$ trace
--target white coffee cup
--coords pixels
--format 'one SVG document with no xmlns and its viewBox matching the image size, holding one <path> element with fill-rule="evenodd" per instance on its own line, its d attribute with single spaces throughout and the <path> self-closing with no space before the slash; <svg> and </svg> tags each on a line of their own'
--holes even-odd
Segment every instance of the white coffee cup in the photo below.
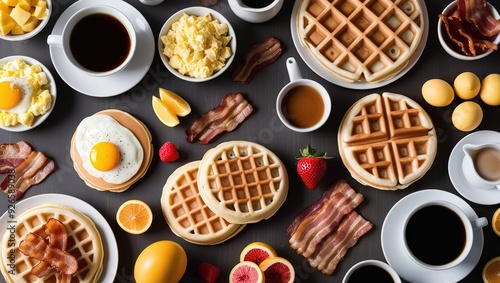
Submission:
<svg viewBox="0 0 500 283">
<path fill-rule="evenodd" d="M 47 43 L 52 46 L 61 48 L 66 59 L 75 67 L 86 74 L 94 76 L 109 76 L 124 69 L 132 59 L 134 55 L 137 43 L 136 34 L 132 22 L 120 11 L 110 6 L 102 5 L 98 5 L 96 6 L 89 6 L 78 11 L 70 17 L 64 26 L 61 34 L 52 34 L 48 36 Z M 113 17 L 118 20 L 127 31 L 130 42 L 130 47 L 124 58 L 115 66 L 109 69 L 101 71 L 92 70 L 83 66 L 75 57 L 71 49 L 70 39 L 76 25 L 87 16 L 103 14 Z M 95 44 L 99 44 L 99 42 L 95 42 Z"/>
<path fill-rule="evenodd" d="M 474 236 L 474 230 L 484 227 L 488 224 L 488 220 L 484 217 L 471 219 L 456 205 L 450 202 L 443 200 L 429 200 L 429 202 L 414 208 L 405 218 L 403 231 L 400 236 L 403 243 L 403 247 L 409 257 L 417 264 L 427 269 L 438 271 L 452 268 L 463 262 L 469 254 L 473 246 Z M 463 233 L 454 232 L 456 227 L 461 231 L 463 225 Z M 434 245 L 437 239 L 442 239 L 438 243 Z M 429 259 L 440 262 L 430 262 Z M 446 244 L 439 244 L 442 240 Z M 439 229 L 435 226 L 439 224 Z M 446 215 L 448 217 L 440 217 Z"/>
<path fill-rule="evenodd" d="M 368 266 L 372 266 L 377 267 L 383 270 L 385 270 L 392 280 L 393 283 L 402 283 L 401 279 L 395 270 L 390 266 L 386 263 L 379 260 L 369 259 L 368 260 L 364 260 L 353 265 L 346 273 L 343 278 L 342 283 L 350 283 L 351 276 L 360 269 Z M 383 278 L 371 278 L 370 282 L 371 281 L 376 282 L 381 282 L 379 281 Z M 358 271 L 363 273 L 363 270 Z"/>
<path fill-rule="evenodd" d="M 290 79 L 290 82 L 282 88 L 277 97 L 276 106 L 278 116 L 284 125 L 290 129 L 297 132 L 310 132 L 319 128 L 328 120 L 331 110 L 331 100 L 328 92 L 322 85 L 315 81 L 302 78 L 297 62 L 292 56 L 285 61 Z M 292 122 L 293 117 L 289 117 L 289 114 L 285 113 L 284 110 L 285 104 L 287 100 L 287 96 L 291 91 L 295 91 L 299 87 L 303 87 L 312 88 L 314 95 L 319 95 L 323 106 L 323 113 L 318 112 L 313 114 L 319 116 L 311 122 L 313 124 L 302 126 Z M 310 117 L 302 117 L 307 119 Z"/>
<path fill-rule="evenodd" d="M 253 23 L 260 23 L 265 22 L 271 19 L 278 14 L 282 7 L 285 0 L 274 0 L 268 5 L 264 7 L 251 7 L 242 2 L 242 0 L 228 0 L 228 3 L 231 9 L 237 16 L 245 21 Z M 255 0 L 247 0 L 251 2 Z"/>
<path fill-rule="evenodd" d="M 500 143 L 493 142 L 489 143 L 485 143 L 476 145 L 472 144 L 467 144 L 463 145 L 463 150 L 465 155 L 462 164 L 462 168 L 464 175 L 468 182 L 476 188 L 483 189 L 500 189 Z"/>
</svg>

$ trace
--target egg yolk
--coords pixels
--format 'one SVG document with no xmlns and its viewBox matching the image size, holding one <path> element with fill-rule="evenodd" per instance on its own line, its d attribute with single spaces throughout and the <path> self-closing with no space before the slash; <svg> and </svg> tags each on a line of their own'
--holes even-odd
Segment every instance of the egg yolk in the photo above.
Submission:
<svg viewBox="0 0 500 283">
<path fill-rule="evenodd" d="M 93 146 L 90 152 L 90 162 L 94 168 L 100 171 L 108 171 L 116 167 L 119 163 L 121 158 L 120 156 L 120 152 L 117 146 L 112 143 L 108 142 L 99 142 Z"/>
<path fill-rule="evenodd" d="M 22 97 L 22 93 L 21 90 L 17 84 L 12 83 L 8 81 L 5 81 L 0 83 L 0 109 L 10 109 L 14 107 L 20 102 Z"/>
</svg>

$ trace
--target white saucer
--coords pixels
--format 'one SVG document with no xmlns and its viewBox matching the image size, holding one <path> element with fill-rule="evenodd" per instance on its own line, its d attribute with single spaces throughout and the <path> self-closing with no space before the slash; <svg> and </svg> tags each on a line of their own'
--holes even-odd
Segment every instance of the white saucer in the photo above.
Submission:
<svg viewBox="0 0 500 283">
<path fill-rule="evenodd" d="M 466 136 L 456 144 L 451 153 L 449 158 L 448 169 L 449 176 L 452 183 L 456 190 L 465 198 L 475 203 L 485 205 L 492 205 L 500 203 L 500 190 L 495 188 L 488 190 L 474 188 L 466 179 L 462 171 L 462 163 L 465 155 L 462 149 L 463 145 L 469 143 L 474 144 L 478 144 L 487 142 L 498 141 L 500 140 L 500 133 L 498 132 L 487 130 L 474 132 Z"/>
<path fill-rule="evenodd" d="M 466 201 L 451 193 L 442 190 L 432 189 L 428 189 L 413 193 L 403 198 L 394 205 L 385 218 L 381 231 L 381 239 L 382 249 L 385 257 L 390 266 L 394 268 L 399 275 L 407 281 L 414 283 L 428 283 L 457 282 L 464 278 L 474 269 L 480 258 L 483 248 L 484 238 L 482 229 L 474 230 L 474 244 L 469 255 L 462 263 L 455 267 L 446 270 L 436 271 L 427 269 L 415 263 L 403 249 L 403 244 L 399 238 L 403 228 L 403 218 L 415 207 L 432 200 L 445 200 L 453 203 L 462 209 L 468 217 L 473 219 L 479 217 L 472 208 Z"/>
<path fill-rule="evenodd" d="M 107 97 L 117 95 L 127 91 L 140 82 L 149 69 L 153 60 L 155 51 L 154 39 L 152 31 L 149 24 L 142 14 L 131 5 L 124 1 L 120 0 L 106 0 L 106 5 L 112 6 L 125 14 L 131 21 L 137 32 L 137 40 L 138 44 L 133 59 L 125 69 L 113 75 L 105 77 L 92 76 L 82 72 L 68 62 L 65 57 L 61 48 L 52 46 L 49 46 L 50 56 L 56 70 L 63 80 L 72 88 L 86 95 L 98 97 Z M 85 7 L 104 4 L 102 0 L 80 0 L 68 7 L 61 15 L 55 24 L 51 34 L 61 34 L 63 29 L 64 25 L 75 12 Z"/>
<path fill-rule="evenodd" d="M 299 6 L 302 1 L 295 1 L 292 13 L 290 26 L 293 43 L 299 54 L 309 68 L 313 70 L 318 75 L 324 79 L 332 83 L 345 88 L 362 90 L 373 89 L 387 85 L 399 79 L 407 73 L 417 63 L 425 48 L 429 31 L 429 20 L 426 6 L 424 0 L 419 0 L 420 7 L 422 8 L 422 13 L 424 20 L 424 27 L 422 37 L 418 47 L 411 56 L 407 65 L 398 73 L 393 77 L 389 79 L 377 82 L 369 83 L 371 82 L 349 82 L 335 75 L 319 63 L 309 51 L 307 48 L 302 45 L 299 37 L 297 25 L 298 24 L 297 15 Z"/>
<path fill-rule="evenodd" d="M 19 215 L 27 210 L 37 206 L 49 203 L 56 204 L 61 204 L 73 207 L 87 216 L 94 222 L 102 238 L 104 250 L 104 259 L 103 263 L 104 267 L 99 282 L 106 283 L 110 283 L 114 282 L 118 266 L 118 249 L 115 236 L 110 226 L 104 217 L 93 207 L 89 204 L 77 198 L 62 194 L 41 194 L 20 201 L 15 204 L 14 212 L 6 211 L 0 218 L 0 231 L 6 231 L 10 214 Z"/>
</svg>

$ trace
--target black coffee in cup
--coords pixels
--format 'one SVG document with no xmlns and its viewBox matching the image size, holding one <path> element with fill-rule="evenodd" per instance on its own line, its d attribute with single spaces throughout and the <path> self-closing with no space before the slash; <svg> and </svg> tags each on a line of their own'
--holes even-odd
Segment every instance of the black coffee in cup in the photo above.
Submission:
<svg viewBox="0 0 500 283">
<path fill-rule="evenodd" d="M 254 8 L 263 8 L 270 5 L 270 4 L 274 2 L 274 0 L 243 0 L 242 2 L 249 7 Z"/>
<path fill-rule="evenodd" d="M 373 265 L 364 265 L 355 270 L 348 278 L 347 283 L 364 283 L 368 282 L 387 283 L 395 283 L 392 277 L 386 270 L 381 267 Z"/>
<path fill-rule="evenodd" d="M 466 232 L 465 227 L 461 219 L 455 212 L 448 208 L 440 205 L 430 205 L 417 210 L 408 221 L 405 234 L 407 245 L 411 253 L 422 262 L 431 265 L 437 266 L 447 264 L 458 258 L 465 248 L 466 242 Z"/>
</svg>

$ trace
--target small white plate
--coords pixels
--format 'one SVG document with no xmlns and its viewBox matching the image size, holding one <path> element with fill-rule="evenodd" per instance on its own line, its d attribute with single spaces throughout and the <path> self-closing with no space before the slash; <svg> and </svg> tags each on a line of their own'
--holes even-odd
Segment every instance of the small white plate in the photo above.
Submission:
<svg viewBox="0 0 500 283">
<path fill-rule="evenodd" d="M 37 206 L 49 203 L 56 204 L 61 204 L 73 207 L 87 216 L 94 222 L 101 236 L 103 242 L 104 252 L 103 270 L 99 282 L 106 283 L 110 283 L 114 282 L 118 266 L 118 249 L 115 236 L 110 226 L 104 217 L 93 207 L 89 204 L 77 198 L 68 195 L 58 194 L 41 194 L 20 201 L 15 204 L 15 214 L 19 215 L 27 210 Z M 0 231 L 6 231 L 9 215 L 6 211 L 0 218 Z"/>
<path fill-rule="evenodd" d="M 492 205 L 500 203 L 500 190 L 495 188 L 488 190 L 474 188 L 474 186 L 470 184 L 464 176 L 461 166 L 465 155 L 462 149 L 463 145 L 468 143 L 475 144 L 479 144 L 487 142 L 498 141 L 500 140 L 500 133 L 498 132 L 487 130 L 474 132 L 466 136 L 455 145 L 450 155 L 448 166 L 448 171 L 451 182 L 455 188 L 463 197 L 475 203 L 485 205 Z"/>
<path fill-rule="evenodd" d="M 381 233 L 381 239 L 382 249 L 385 257 L 390 266 L 394 268 L 399 275 L 407 281 L 414 283 L 429 283 L 458 282 L 468 275 L 478 263 L 482 253 L 484 242 L 483 229 L 478 229 L 474 230 L 474 243 L 470 253 L 462 263 L 455 267 L 449 269 L 437 271 L 427 269 L 415 263 L 403 249 L 403 244 L 399 236 L 402 232 L 403 226 L 403 218 L 415 207 L 423 204 L 431 200 L 445 200 L 453 203 L 463 210 L 468 217 L 472 219 L 478 218 L 478 216 L 471 206 L 465 201 L 456 195 L 442 190 L 434 189 L 428 189 L 413 193 L 403 198 L 394 205 L 388 213 L 382 226 Z"/>
<path fill-rule="evenodd" d="M 153 34 L 148 22 L 140 12 L 127 2 L 119 0 L 108 0 L 104 2 L 100 0 L 80 0 L 68 7 L 61 15 L 55 24 L 51 34 L 61 34 L 63 29 L 64 25 L 75 12 L 83 8 L 96 5 L 107 5 L 112 6 L 125 14 L 131 21 L 137 32 L 137 40 L 138 44 L 132 61 L 127 65 L 125 69 L 115 74 L 106 77 L 92 76 L 82 72 L 72 65 L 69 62 L 65 57 L 61 48 L 52 46 L 49 46 L 50 56 L 57 72 L 66 83 L 75 90 L 87 95 L 97 97 L 108 97 L 117 95 L 127 91 L 140 82 L 149 69 L 153 60 L 155 50 Z"/>
<path fill-rule="evenodd" d="M 426 6 L 424 0 L 419 0 L 419 3 L 422 10 L 422 14 L 424 19 L 423 32 L 420 44 L 413 54 L 411 56 L 406 66 L 398 73 L 390 79 L 372 83 L 368 82 L 349 82 L 335 75 L 324 67 L 314 57 L 308 50 L 307 48 L 302 45 L 299 37 L 297 25 L 298 25 L 297 16 L 299 6 L 302 1 L 296 1 L 291 15 L 291 24 L 290 24 L 292 39 L 296 49 L 301 57 L 309 67 L 311 69 L 318 75 L 328 81 L 334 84 L 345 88 L 363 90 L 378 88 L 389 84 L 399 79 L 407 73 L 416 63 L 422 54 L 425 48 L 429 31 L 429 20 Z"/>
<path fill-rule="evenodd" d="M 22 56 L 14 55 L 16 56 L 11 56 L 0 59 L 0 68 L 2 68 L 6 63 L 14 60 L 18 58 L 30 65 L 36 65 L 40 66 L 47 76 L 48 84 L 43 87 L 43 89 L 48 89 L 52 96 L 52 104 L 49 110 L 44 115 L 38 116 L 34 118 L 34 124 L 31 126 L 27 126 L 22 124 L 18 124 L 14 126 L 0 126 L 0 128 L 12 132 L 21 132 L 33 129 L 45 121 L 52 111 L 54 107 L 56 101 L 57 93 L 57 89 L 56 84 L 54 78 L 48 68 L 40 62 L 30 57 L 26 56 Z"/>
</svg>

